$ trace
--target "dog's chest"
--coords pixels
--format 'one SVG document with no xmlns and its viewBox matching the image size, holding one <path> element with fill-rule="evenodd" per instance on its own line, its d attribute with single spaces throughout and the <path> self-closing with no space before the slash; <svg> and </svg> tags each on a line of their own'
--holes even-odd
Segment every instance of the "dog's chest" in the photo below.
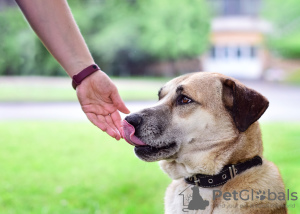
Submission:
<svg viewBox="0 0 300 214">
<path fill-rule="evenodd" d="M 165 201 L 165 214 L 179 214 L 183 213 L 194 214 L 208 214 L 212 213 L 213 207 L 213 190 L 219 190 L 219 187 L 211 188 L 200 188 L 193 185 L 189 185 L 185 183 L 186 182 L 182 181 L 173 181 L 168 188 L 166 192 Z"/>
</svg>

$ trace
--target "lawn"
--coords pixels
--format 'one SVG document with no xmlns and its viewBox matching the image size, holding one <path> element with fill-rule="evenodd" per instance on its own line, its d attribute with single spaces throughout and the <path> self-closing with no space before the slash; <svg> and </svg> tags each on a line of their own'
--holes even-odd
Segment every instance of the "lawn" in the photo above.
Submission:
<svg viewBox="0 0 300 214">
<path fill-rule="evenodd" d="M 158 163 L 146 163 L 139 160 L 133 153 L 133 147 L 122 141 L 117 142 L 107 136 L 87 122 L 27 122 L 0 122 L 0 214 L 106 214 L 119 214 L 123 213 L 134 214 L 158 214 L 163 213 L 163 202 L 164 192 L 170 180 L 159 168 Z M 299 175 L 300 157 L 300 124 L 286 123 L 266 123 L 262 125 L 265 148 L 265 157 L 276 163 L 281 170 L 286 187 L 295 192 L 300 191 Z M 296 206 L 288 211 L 293 214 L 300 213 L 300 204 L 296 201 Z M 295 204 L 293 200 L 287 204 Z"/>
<path fill-rule="evenodd" d="M 287 82 L 289 84 L 300 85 L 300 70 L 295 70 L 297 71 L 294 71 L 289 74 L 288 75 L 285 80 L 285 82 Z"/>
<path fill-rule="evenodd" d="M 71 85 L 71 79 L 67 77 L 56 77 L 58 78 L 50 77 L 0 77 L 0 102 L 14 101 L 30 102 L 34 101 L 34 102 L 73 101 L 77 100 L 76 94 Z M 133 77 L 131 78 L 113 78 L 113 81 L 116 85 L 123 100 L 128 101 L 135 100 L 156 100 L 158 91 L 170 78 L 159 78 L 151 77 L 147 78 L 145 77 L 141 78 Z"/>
</svg>

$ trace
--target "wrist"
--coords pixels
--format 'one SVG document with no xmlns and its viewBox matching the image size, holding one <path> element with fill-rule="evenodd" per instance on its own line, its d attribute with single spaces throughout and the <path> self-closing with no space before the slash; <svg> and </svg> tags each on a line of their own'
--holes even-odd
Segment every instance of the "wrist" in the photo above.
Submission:
<svg viewBox="0 0 300 214">
<path fill-rule="evenodd" d="M 99 66 L 96 64 L 92 64 L 88 66 L 78 73 L 72 76 L 72 85 L 75 90 L 76 90 L 76 87 L 80 85 L 82 82 L 83 81 L 91 75 L 97 71 L 101 70 Z"/>
<path fill-rule="evenodd" d="M 67 65 L 65 65 L 63 66 L 67 74 L 72 78 L 72 77 L 80 72 L 87 67 L 93 64 L 96 64 L 93 59 L 88 59 L 86 60 L 74 61 Z"/>
</svg>

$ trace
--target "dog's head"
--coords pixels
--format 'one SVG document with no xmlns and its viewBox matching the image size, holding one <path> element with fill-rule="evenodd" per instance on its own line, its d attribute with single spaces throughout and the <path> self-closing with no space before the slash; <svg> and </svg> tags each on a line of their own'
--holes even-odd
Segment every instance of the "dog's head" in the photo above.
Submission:
<svg viewBox="0 0 300 214">
<path fill-rule="evenodd" d="M 128 116 L 123 120 L 124 137 L 126 141 L 135 146 L 135 152 L 138 157 L 145 161 L 154 161 L 163 160 L 181 162 L 185 162 L 192 161 L 193 155 L 199 156 L 204 155 L 208 157 L 213 152 L 225 150 L 225 145 L 231 144 L 256 121 L 257 121 L 267 108 L 268 104 L 267 99 L 257 92 L 244 86 L 234 79 L 215 73 L 198 72 L 178 77 L 172 80 L 160 89 L 158 103 L 154 106 Z"/>
</svg>

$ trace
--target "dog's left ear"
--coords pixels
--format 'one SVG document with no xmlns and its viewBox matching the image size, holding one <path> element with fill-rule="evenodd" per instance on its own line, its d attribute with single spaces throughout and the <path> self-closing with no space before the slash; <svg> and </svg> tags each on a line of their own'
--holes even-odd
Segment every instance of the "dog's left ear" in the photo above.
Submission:
<svg viewBox="0 0 300 214">
<path fill-rule="evenodd" d="M 269 106 L 269 102 L 264 96 L 252 89 L 245 87 L 245 86 L 230 79 L 222 79 L 223 87 L 223 93 L 222 97 L 225 106 L 230 113 L 235 123 L 235 124 L 239 131 L 243 132 L 247 130 L 249 126 L 259 119 L 268 107 Z"/>
</svg>

